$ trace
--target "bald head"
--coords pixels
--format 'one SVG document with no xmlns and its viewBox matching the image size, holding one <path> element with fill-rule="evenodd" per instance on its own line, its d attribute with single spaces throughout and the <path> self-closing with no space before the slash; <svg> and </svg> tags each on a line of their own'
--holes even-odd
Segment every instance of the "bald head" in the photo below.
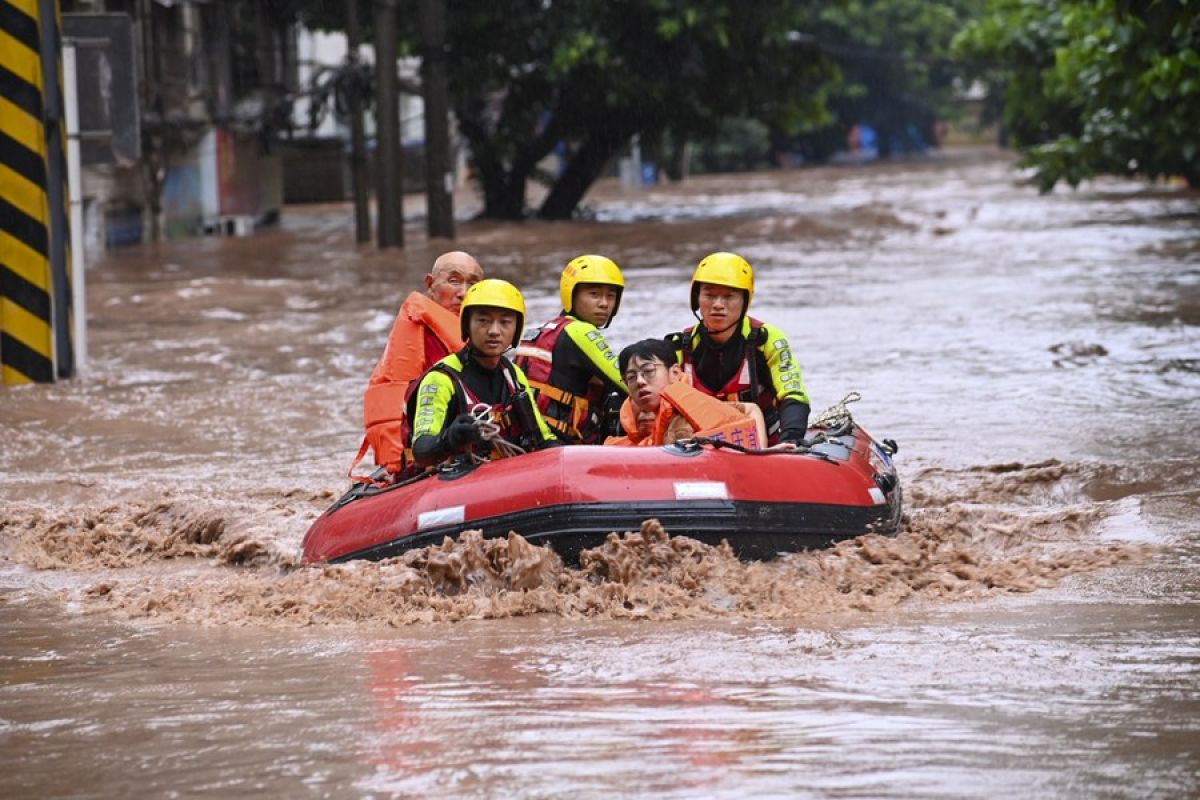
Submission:
<svg viewBox="0 0 1200 800">
<path fill-rule="evenodd" d="M 475 283 L 483 278 L 483 270 L 475 259 L 464 251 L 452 251 L 440 255 L 435 261 L 429 274 L 425 275 L 426 294 L 440 305 L 455 313 L 459 313 L 466 291 Z"/>
</svg>

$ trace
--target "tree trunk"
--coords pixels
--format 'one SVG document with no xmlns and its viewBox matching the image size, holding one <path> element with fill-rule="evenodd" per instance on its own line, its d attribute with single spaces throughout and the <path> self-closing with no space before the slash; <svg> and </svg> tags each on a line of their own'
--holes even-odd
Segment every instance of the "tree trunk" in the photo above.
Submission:
<svg viewBox="0 0 1200 800">
<path fill-rule="evenodd" d="M 460 130 L 469 143 L 484 198 L 484 209 L 479 216 L 491 219 L 520 220 L 526 217 L 526 182 L 538 164 L 556 145 L 561 135 L 562 126 L 554 118 L 513 157 L 511 164 L 506 165 L 497 154 L 490 135 L 481 121 L 460 107 L 458 113 Z"/>
<path fill-rule="evenodd" d="M 484 208 L 480 214 L 482 218 L 516 220 L 522 219 L 524 215 L 524 178 L 514 184 L 510 179 L 509 173 L 499 158 L 482 122 L 467 109 L 460 105 L 457 111 L 459 129 L 469 144 L 473 168 L 477 176 L 484 201 Z"/>
<path fill-rule="evenodd" d="M 687 138 L 677 133 L 672 133 L 670 151 L 665 170 L 669 179 L 674 182 L 685 181 L 689 174 L 689 167 L 691 147 Z"/>
<path fill-rule="evenodd" d="M 553 186 L 538 212 L 540 218 L 548 220 L 562 220 L 569 219 L 588 190 L 614 155 L 629 141 L 633 133 L 613 132 L 606 135 L 600 134 L 589 137 L 570 159 L 566 169 Z"/>
</svg>

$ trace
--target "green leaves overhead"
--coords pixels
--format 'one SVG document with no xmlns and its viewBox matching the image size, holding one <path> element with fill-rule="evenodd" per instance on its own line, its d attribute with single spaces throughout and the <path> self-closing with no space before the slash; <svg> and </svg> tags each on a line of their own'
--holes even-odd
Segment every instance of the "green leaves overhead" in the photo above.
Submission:
<svg viewBox="0 0 1200 800">
<path fill-rule="evenodd" d="M 843 144 L 848 128 L 860 122 L 876 128 L 882 153 L 916 144 L 918 140 L 933 141 L 934 122 L 954 116 L 961 71 L 950 49 L 955 35 L 981 8 L 983 0 L 850 0 L 820 6 L 805 32 L 818 48 L 837 64 L 841 81 L 830 84 L 828 101 L 832 123 L 801 138 L 809 155 L 819 158 Z"/>
<path fill-rule="evenodd" d="M 824 143 L 805 152 L 818 159 L 842 144 L 849 126 L 864 121 L 879 128 L 883 146 L 912 132 L 928 140 L 933 121 L 948 114 L 956 73 L 948 52 L 951 39 L 981 0 L 739 0 L 470 0 L 445 0 L 447 25 L 446 60 L 454 113 L 472 156 L 488 216 L 514 218 L 526 215 L 526 179 L 542 175 L 552 186 L 537 214 L 555 219 L 571 214 L 591 183 L 636 134 L 646 146 L 714 138 L 728 120 L 751 120 L 780 135 L 811 134 Z M 328 0 L 296 0 L 307 4 L 309 21 L 336 26 L 339 5 Z M 401 32 L 415 53 L 415 0 L 400 3 Z M 551 177 L 537 167 L 556 148 L 566 158 L 566 169 Z M 361 3 L 365 23 L 370 24 L 370 3 Z"/>
<path fill-rule="evenodd" d="M 1004 119 L 1028 166 L 1035 168 L 1039 188 L 1048 192 L 1059 180 L 1074 185 L 1099 173 L 1156 176 L 1180 175 L 1193 185 L 1200 185 L 1200 3 L 1191 0 L 991 0 L 988 16 L 967 28 L 955 44 L 960 55 L 995 64 L 982 74 L 1004 98 Z"/>
<path fill-rule="evenodd" d="M 525 214 L 525 180 L 552 149 L 565 143 L 568 165 L 538 213 L 557 218 L 570 213 L 607 162 L 637 133 L 652 141 L 668 133 L 680 139 L 713 133 L 722 119 L 744 116 L 783 121 L 813 116 L 812 96 L 832 72 L 829 63 L 811 48 L 797 47 L 787 36 L 803 22 L 805 6 L 788 0 L 746 0 L 737 6 L 714 0 L 562 0 L 497 4 L 488 0 L 448 0 L 448 61 L 455 112 L 475 159 L 490 216 L 515 217 Z"/>
</svg>

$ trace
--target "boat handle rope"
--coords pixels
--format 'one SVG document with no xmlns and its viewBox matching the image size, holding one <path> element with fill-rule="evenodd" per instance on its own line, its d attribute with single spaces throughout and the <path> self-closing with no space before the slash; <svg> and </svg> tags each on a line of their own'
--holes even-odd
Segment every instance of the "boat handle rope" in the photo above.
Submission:
<svg viewBox="0 0 1200 800">
<path fill-rule="evenodd" d="M 792 447 L 776 445 L 765 448 L 750 448 L 722 439 L 712 439 L 708 437 L 699 436 L 674 442 L 676 446 L 687 447 L 699 447 L 705 445 L 711 446 L 715 449 L 728 449 L 748 455 L 803 455 L 814 456 L 837 464 L 824 453 L 810 450 L 808 443 L 796 445 Z"/>
<path fill-rule="evenodd" d="M 495 448 L 502 456 L 507 457 L 524 454 L 526 451 L 520 446 L 508 441 L 501 436 L 500 427 L 493 417 L 491 407 L 483 403 L 477 403 L 470 408 L 469 412 L 474 419 L 474 423 L 483 441 Z M 472 452 L 471 457 L 475 463 L 481 463 L 487 459 Z"/>
</svg>

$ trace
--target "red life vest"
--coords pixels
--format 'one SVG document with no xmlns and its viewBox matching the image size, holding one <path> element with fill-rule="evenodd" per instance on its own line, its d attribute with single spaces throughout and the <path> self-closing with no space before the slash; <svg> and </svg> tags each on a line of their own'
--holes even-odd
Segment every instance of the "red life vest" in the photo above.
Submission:
<svg viewBox="0 0 1200 800">
<path fill-rule="evenodd" d="M 682 367 L 691 385 L 700 391 L 726 401 L 754 402 L 760 409 L 765 418 L 770 444 L 778 444 L 780 433 L 778 406 L 779 401 L 769 375 L 760 375 L 756 356 L 768 338 L 764 323 L 754 318 L 748 318 L 750 325 L 750 330 L 746 337 L 742 361 L 737 370 L 725 385 L 715 390 L 704 384 L 696 373 L 696 363 L 693 348 L 693 337 L 697 326 L 687 327 L 680 337 Z"/>
<path fill-rule="evenodd" d="M 568 315 L 561 315 L 526 334 L 514 352 L 514 361 L 522 370 L 536 394 L 536 402 L 548 426 L 566 440 L 592 444 L 599 443 L 599 434 L 589 422 L 591 408 L 597 408 L 603 403 L 605 392 L 603 383 L 594 379 L 589 382 L 587 395 L 580 396 L 551 384 L 550 379 L 553 372 L 553 354 L 559 338 L 567 326 L 577 319 Z"/>
</svg>

